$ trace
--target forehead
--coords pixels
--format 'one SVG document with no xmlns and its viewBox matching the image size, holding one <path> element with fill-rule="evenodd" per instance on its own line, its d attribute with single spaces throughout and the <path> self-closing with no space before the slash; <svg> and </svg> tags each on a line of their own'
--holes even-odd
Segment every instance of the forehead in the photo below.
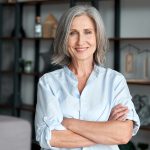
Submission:
<svg viewBox="0 0 150 150">
<path fill-rule="evenodd" d="M 76 16 L 73 20 L 71 25 L 71 29 L 79 27 L 86 28 L 95 28 L 95 25 L 93 19 L 87 15 L 83 14 L 85 15 Z"/>
</svg>

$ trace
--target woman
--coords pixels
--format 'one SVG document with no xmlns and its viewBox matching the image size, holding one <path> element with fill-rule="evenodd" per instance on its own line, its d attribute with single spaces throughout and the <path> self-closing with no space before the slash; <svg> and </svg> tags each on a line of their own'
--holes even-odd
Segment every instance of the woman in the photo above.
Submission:
<svg viewBox="0 0 150 150">
<path fill-rule="evenodd" d="M 139 128 L 139 119 L 134 108 L 128 88 L 125 79 L 123 75 L 111 69 L 107 69 L 101 66 L 104 60 L 104 56 L 107 45 L 107 41 L 103 22 L 99 13 L 95 8 L 88 6 L 76 6 L 69 9 L 61 18 L 57 30 L 54 46 L 53 64 L 58 64 L 63 66 L 63 68 L 46 74 L 40 78 L 38 86 L 38 98 L 36 110 L 35 124 L 36 130 L 36 138 L 42 148 L 49 149 L 64 149 L 62 150 L 75 149 L 80 150 L 85 148 L 88 150 L 117 150 L 119 149 L 117 145 L 126 143 L 130 140 L 132 135 L 135 135 Z"/>
</svg>

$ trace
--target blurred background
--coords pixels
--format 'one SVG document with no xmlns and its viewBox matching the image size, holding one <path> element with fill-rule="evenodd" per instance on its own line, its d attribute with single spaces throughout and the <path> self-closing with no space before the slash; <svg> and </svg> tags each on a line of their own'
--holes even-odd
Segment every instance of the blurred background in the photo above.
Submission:
<svg viewBox="0 0 150 150">
<path fill-rule="evenodd" d="M 92 5 L 99 10 L 104 21 L 108 38 L 109 38 L 110 46 L 106 54 L 106 61 L 104 66 L 112 68 L 120 72 L 125 76 L 138 114 L 139 114 L 142 125 L 138 133 L 132 140 L 133 150 L 150 150 L 150 16 L 150 0 L 79 0 L 39 0 L 35 1 L 31 0 L 0 0 L 0 115 L 14 116 L 26 120 L 30 123 L 32 128 L 31 145 L 31 149 L 37 149 L 35 146 L 34 119 L 37 94 L 37 85 L 39 77 L 45 73 L 59 68 L 59 66 L 53 66 L 50 61 L 50 57 L 53 52 L 53 41 L 58 22 L 63 12 L 70 7 L 80 4 Z"/>
</svg>

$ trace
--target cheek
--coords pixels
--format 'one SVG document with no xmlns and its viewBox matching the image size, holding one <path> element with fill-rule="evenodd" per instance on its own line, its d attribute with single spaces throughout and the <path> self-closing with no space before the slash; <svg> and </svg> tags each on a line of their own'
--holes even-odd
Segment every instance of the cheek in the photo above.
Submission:
<svg viewBox="0 0 150 150">
<path fill-rule="evenodd" d="M 92 45 L 96 45 L 96 37 L 94 36 L 90 36 L 92 37 L 88 37 L 87 39 Z"/>
<path fill-rule="evenodd" d="M 68 41 L 68 47 L 74 46 L 75 44 L 75 40 L 71 39 L 69 40 Z"/>
<path fill-rule="evenodd" d="M 96 49 L 96 41 L 95 40 L 91 40 L 90 43 L 93 48 Z"/>
<path fill-rule="evenodd" d="M 72 47 L 71 43 L 68 43 L 68 45 L 67 50 L 70 56 L 72 55 Z"/>
</svg>

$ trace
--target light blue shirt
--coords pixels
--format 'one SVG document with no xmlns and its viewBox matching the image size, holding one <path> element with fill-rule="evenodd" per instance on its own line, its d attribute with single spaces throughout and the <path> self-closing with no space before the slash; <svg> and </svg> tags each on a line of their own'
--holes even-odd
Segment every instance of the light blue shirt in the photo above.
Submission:
<svg viewBox="0 0 150 150">
<path fill-rule="evenodd" d="M 76 148 L 72 149 L 51 147 L 49 144 L 51 137 L 51 130 L 65 130 L 65 127 L 61 125 L 63 117 L 80 119 L 90 121 L 107 121 L 110 115 L 112 108 L 116 105 L 120 103 L 129 108 L 129 112 L 127 118 L 134 121 L 134 125 L 133 134 L 134 136 L 136 134 L 139 128 L 140 124 L 139 118 L 136 112 L 133 104 L 131 99 L 132 99 L 125 79 L 122 74 L 115 71 L 111 69 L 108 69 L 95 65 L 93 70 L 86 84 L 86 85 L 81 94 L 79 93 L 78 86 L 78 82 L 76 77 L 70 69 L 66 66 L 61 69 L 48 73 L 47 73 L 40 78 L 38 86 L 38 97 L 36 109 L 35 123 L 36 135 L 36 139 L 40 144 L 43 149 L 46 149 L 53 150 L 51 149 L 66 150 L 119 150 L 118 145 L 106 145 L 98 144 L 94 146 L 80 148 Z"/>
</svg>

